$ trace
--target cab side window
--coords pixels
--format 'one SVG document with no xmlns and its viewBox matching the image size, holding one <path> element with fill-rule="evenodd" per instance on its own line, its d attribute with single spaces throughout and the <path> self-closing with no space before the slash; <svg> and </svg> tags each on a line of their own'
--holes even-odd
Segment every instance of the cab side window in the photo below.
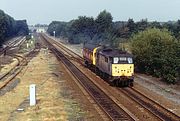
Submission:
<svg viewBox="0 0 180 121">
<path fill-rule="evenodd" d="M 105 57 L 105 62 L 108 63 L 108 59 L 109 58 Z"/>
<path fill-rule="evenodd" d="M 109 59 L 110 64 L 111 63 L 113 63 L 113 58 L 111 56 Z"/>
<path fill-rule="evenodd" d="M 113 59 L 113 63 L 116 64 L 118 63 L 119 59 L 118 57 L 114 57 Z"/>
<path fill-rule="evenodd" d="M 128 58 L 128 63 L 130 64 L 134 63 L 133 62 L 132 58 Z"/>
</svg>

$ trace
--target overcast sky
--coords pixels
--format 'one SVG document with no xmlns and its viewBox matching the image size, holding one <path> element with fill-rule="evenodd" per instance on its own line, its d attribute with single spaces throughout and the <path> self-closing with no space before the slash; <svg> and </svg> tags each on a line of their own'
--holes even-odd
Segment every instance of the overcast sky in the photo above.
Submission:
<svg viewBox="0 0 180 121">
<path fill-rule="evenodd" d="M 129 20 L 127 19 L 132 18 L 136 21 L 138 21 L 144 18 L 146 18 L 150 21 L 162 21 L 175 20 L 180 19 L 180 0 L 0 0 L 0 9 L 4 10 L 5 12 L 16 19 L 26 19 L 28 22 L 28 24 L 38 24 L 36 23 L 48 24 L 52 21 L 55 20 L 64 21 L 68 21 L 76 18 L 79 16 L 83 15 L 96 17 L 99 13 L 101 11 L 105 9 L 111 13 L 114 21 L 118 21 Z"/>
</svg>

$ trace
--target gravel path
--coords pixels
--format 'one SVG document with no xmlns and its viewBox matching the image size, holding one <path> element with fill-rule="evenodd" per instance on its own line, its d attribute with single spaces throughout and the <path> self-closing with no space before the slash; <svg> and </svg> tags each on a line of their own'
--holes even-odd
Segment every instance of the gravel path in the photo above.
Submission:
<svg viewBox="0 0 180 121">
<path fill-rule="evenodd" d="M 176 102 L 174 103 L 180 104 L 180 85 L 169 85 L 165 83 L 154 77 L 145 75 L 143 74 L 136 74 L 135 78 L 135 82 L 144 87 L 145 87 L 150 90 L 157 93 L 157 94 L 161 95 L 170 100 Z"/>
</svg>

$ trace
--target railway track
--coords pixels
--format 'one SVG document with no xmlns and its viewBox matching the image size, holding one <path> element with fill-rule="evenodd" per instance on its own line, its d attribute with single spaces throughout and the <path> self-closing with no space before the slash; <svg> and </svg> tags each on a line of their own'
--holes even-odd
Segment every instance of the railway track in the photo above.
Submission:
<svg viewBox="0 0 180 121">
<path fill-rule="evenodd" d="M 11 70 L 0 77 L 0 90 L 1 90 L 5 87 L 11 82 L 12 82 L 15 77 L 22 71 L 23 67 L 27 65 L 28 61 L 32 59 L 34 56 L 35 55 L 39 52 L 39 49 L 35 49 L 33 50 L 23 57 L 19 55 L 10 55 L 18 59 L 18 61 L 19 59 L 18 64 L 15 65 Z"/>
<path fill-rule="evenodd" d="M 26 60 L 25 58 L 19 55 L 13 54 L 7 54 L 10 56 L 17 59 L 18 61 L 18 63 L 14 66 L 16 67 L 14 67 L 6 73 L 0 76 L 0 80 L 2 83 L 2 81 L 7 79 L 5 78 L 11 77 L 13 78 L 14 77 L 19 73 L 16 68 L 22 66 L 23 63 L 24 65 L 23 61 Z M 19 37 L 17 39 L 13 41 L 8 43 L 8 44 L 9 45 L 4 48 L 3 49 L 0 53 L 0 55 L 4 53 L 10 49 L 12 48 L 21 46 L 25 40 L 25 38 Z M 6 81 L 4 84 L 0 84 L 5 86 L 0 86 L 0 90 L 1 89 L 7 85 L 10 81 Z M 14 76 L 11 75 L 16 75 Z M 10 78 L 9 80 L 11 80 Z M 27 64 L 27 61 L 26 62 Z"/>
<path fill-rule="evenodd" d="M 12 55 L 18 60 L 18 62 L 11 70 L 0 77 L 0 90 L 7 86 L 21 71 L 22 70 L 22 66 L 26 63 L 24 58 L 20 56 L 16 55 Z"/>
<path fill-rule="evenodd" d="M 11 83 L 16 76 L 22 71 L 23 67 L 27 65 L 28 61 L 32 59 L 36 53 L 37 54 L 39 52 L 40 48 L 34 48 L 34 49 L 29 52 L 29 53 L 24 55 L 24 57 L 16 54 L 7 54 L 10 56 L 17 59 L 18 61 L 17 65 L 16 63 L 14 67 L 7 72 L 0 76 L 0 91 L 4 88 L 10 83 Z M 20 46 L 21 46 L 24 41 L 24 39 L 21 39 L 21 42 L 20 40 L 18 46 L 16 44 L 17 43 L 11 45 L 13 46 L 10 47 L 14 47 L 15 44 L 17 46 L 15 47 L 19 47 Z"/>
<path fill-rule="evenodd" d="M 116 89 L 122 92 L 128 97 L 132 100 L 139 104 L 142 107 L 147 110 L 155 116 L 160 120 L 171 121 L 179 121 L 180 117 L 164 107 L 156 102 L 157 101 L 154 101 L 134 88 L 128 88 L 120 89 L 122 88 L 118 88 Z M 71 55 L 71 58 L 77 58 L 75 60 L 81 61 L 80 63 L 80 64 L 84 63 L 82 61 L 83 61 L 82 57 L 77 54 L 74 52 L 68 49 L 64 46 L 59 43 L 60 42 L 54 41 L 58 47 L 63 48 L 61 49 L 67 53 L 69 54 L 67 55 Z M 74 56 L 75 54 L 75 57 Z"/>
<path fill-rule="evenodd" d="M 118 90 L 122 92 L 136 102 L 141 105 L 155 115 L 160 119 L 166 121 L 179 121 L 180 119 L 180 117 L 167 109 L 155 101 L 151 99 L 134 88 L 132 87 L 128 88 L 120 89 L 118 87 Z"/>
<path fill-rule="evenodd" d="M 56 41 L 53 42 L 57 45 L 55 46 L 57 46 L 61 48 L 61 49 L 69 55 L 65 56 L 70 59 L 74 60 L 79 63 L 82 64 L 83 64 L 83 60 L 84 60 L 81 56 L 76 53 L 71 51 L 71 50 L 67 48 L 63 45 Z M 68 50 L 68 51 L 67 52 L 67 50 Z M 70 56 L 70 57 L 69 58 L 69 56 Z"/>
<path fill-rule="evenodd" d="M 9 46 L 6 47 L 1 49 L 0 54 L 1 55 L 5 53 L 9 48 Z"/>
<path fill-rule="evenodd" d="M 25 39 L 25 37 L 20 37 L 11 42 L 7 43 L 6 47 L 2 48 L 0 52 L 0 55 L 4 54 L 10 49 L 16 47 L 18 47 L 24 43 Z"/>
<path fill-rule="evenodd" d="M 61 60 L 68 69 L 74 76 L 79 82 L 93 98 L 96 102 L 107 115 L 111 120 L 116 121 L 133 121 L 134 119 L 120 107 L 107 95 L 98 87 L 82 72 L 71 62 L 67 59 L 63 53 L 56 49 L 57 48 L 52 47 L 52 43 L 50 43 L 47 39 L 43 37 L 46 42 L 47 42 L 51 49 L 55 54 L 58 58 L 60 60 Z"/>
</svg>

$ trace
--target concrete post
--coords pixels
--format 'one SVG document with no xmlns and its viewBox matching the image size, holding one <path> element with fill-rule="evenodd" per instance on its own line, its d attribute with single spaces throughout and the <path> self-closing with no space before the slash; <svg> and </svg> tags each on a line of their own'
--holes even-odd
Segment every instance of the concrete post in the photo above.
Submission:
<svg viewBox="0 0 180 121">
<path fill-rule="evenodd" d="M 32 106 L 36 105 L 36 85 L 35 84 L 31 84 L 30 87 L 30 106 Z"/>
</svg>

